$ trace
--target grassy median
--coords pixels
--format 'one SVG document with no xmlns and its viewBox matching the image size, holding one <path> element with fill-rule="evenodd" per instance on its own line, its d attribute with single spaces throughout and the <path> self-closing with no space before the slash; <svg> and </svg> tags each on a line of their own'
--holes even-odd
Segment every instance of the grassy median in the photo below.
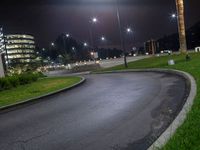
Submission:
<svg viewBox="0 0 200 150">
<path fill-rule="evenodd" d="M 184 71 L 189 73 L 195 78 L 197 85 L 197 95 L 194 101 L 194 104 L 190 112 L 188 113 L 187 118 L 184 123 L 177 131 L 173 137 L 170 140 L 164 147 L 163 150 L 200 150 L 200 54 L 198 53 L 194 53 L 190 54 L 191 58 L 191 61 L 186 61 L 184 55 L 177 55 L 158 57 L 146 58 L 148 59 L 140 60 L 135 62 L 129 63 L 129 69 L 133 69 L 154 68 L 170 68 Z M 106 69 L 106 71 L 115 70 L 120 70 L 125 69 L 123 65 L 119 66 L 117 66 L 112 68 Z M 168 66 L 167 61 L 170 59 L 174 59 L 176 63 L 176 65 L 172 66 Z"/>
<path fill-rule="evenodd" d="M 18 86 L 18 87 L 3 91 L 0 92 L 0 107 L 1 107 L 16 103 L 32 98 L 40 96 L 57 90 L 71 86 L 81 81 L 81 78 L 79 77 L 57 77 L 53 78 L 42 78 L 37 81 L 30 84 Z"/>
</svg>

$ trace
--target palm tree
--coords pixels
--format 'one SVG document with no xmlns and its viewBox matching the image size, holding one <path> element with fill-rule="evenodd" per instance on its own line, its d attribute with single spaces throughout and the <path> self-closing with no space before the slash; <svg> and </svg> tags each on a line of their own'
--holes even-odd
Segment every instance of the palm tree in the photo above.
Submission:
<svg viewBox="0 0 200 150">
<path fill-rule="evenodd" d="M 185 26 L 184 7 L 184 0 L 176 0 L 176 4 L 178 19 L 179 36 L 180 48 L 180 52 L 182 53 L 186 53 L 187 51 L 186 37 Z"/>
</svg>

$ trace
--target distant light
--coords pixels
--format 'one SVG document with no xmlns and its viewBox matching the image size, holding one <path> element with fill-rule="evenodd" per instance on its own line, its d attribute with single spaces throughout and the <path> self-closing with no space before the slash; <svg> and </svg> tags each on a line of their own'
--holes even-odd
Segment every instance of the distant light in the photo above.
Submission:
<svg viewBox="0 0 200 150">
<path fill-rule="evenodd" d="M 66 34 L 67 39 L 69 37 L 71 36 L 68 34 Z"/>
<path fill-rule="evenodd" d="M 101 38 L 102 41 L 105 41 L 105 37 L 103 35 Z"/>
<path fill-rule="evenodd" d="M 72 50 L 75 50 L 75 47 L 72 47 Z"/>
<path fill-rule="evenodd" d="M 171 16 L 172 18 L 176 18 L 178 16 L 176 14 L 172 14 Z"/>
<path fill-rule="evenodd" d="M 45 51 L 45 48 L 42 48 L 42 51 Z"/>
<path fill-rule="evenodd" d="M 126 30 L 129 34 L 130 32 L 131 34 L 132 30 L 131 28 L 127 28 Z"/>
<path fill-rule="evenodd" d="M 93 56 L 94 54 L 94 52 L 89 53 Z"/>
<path fill-rule="evenodd" d="M 97 23 L 98 19 L 95 17 L 93 17 L 92 20 L 93 23 Z"/>
<path fill-rule="evenodd" d="M 51 46 L 55 46 L 55 45 L 52 41 Z"/>
<path fill-rule="evenodd" d="M 85 42 L 84 45 L 86 47 L 89 45 Z"/>
<path fill-rule="evenodd" d="M 132 49 L 133 51 L 137 51 L 135 50 L 138 48 L 134 47 Z"/>
</svg>

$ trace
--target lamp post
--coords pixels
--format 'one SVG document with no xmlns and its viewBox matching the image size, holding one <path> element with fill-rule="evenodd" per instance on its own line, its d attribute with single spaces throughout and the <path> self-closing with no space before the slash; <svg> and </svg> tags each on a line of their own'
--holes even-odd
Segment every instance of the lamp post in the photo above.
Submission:
<svg viewBox="0 0 200 150">
<path fill-rule="evenodd" d="M 121 47 L 123 51 L 124 55 L 124 64 L 125 68 L 128 68 L 127 60 L 126 56 L 125 43 L 124 38 L 124 34 L 122 33 L 121 20 L 121 16 L 119 8 L 119 4 L 118 0 L 116 0 L 117 10 L 117 16 L 118 26 L 120 37 Z"/>
<path fill-rule="evenodd" d="M 94 54 L 95 50 L 94 50 L 95 49 L 95 46 L 94 46 L 94 40 L 93 40 L 93 25 L 96 24 L 98 22 L 98 19 L 96 17 L 93 17 L 90 22 L 91 22 L 91 27 L 89 28 L 89 32 L 90 32 L 90 41 L 91 41 L 91 46 L 94 49 L 92 51 L 93 54 Z M 93 57 L 94 61 L 95 61 L 95 58 Z M 94 56 L 92 55 L 92 56 Z"/>
<path fill-rule="evenodd" d="M 178 20 L 178 27 L 179 35 L 180 51 L 182 53 L 187 53 L 187 49 L 186 38 L 185 25 L 184 10 L 184 0 L 176 0 L 177 15 L 178 17 L 177 16 Z"/>
</svg>

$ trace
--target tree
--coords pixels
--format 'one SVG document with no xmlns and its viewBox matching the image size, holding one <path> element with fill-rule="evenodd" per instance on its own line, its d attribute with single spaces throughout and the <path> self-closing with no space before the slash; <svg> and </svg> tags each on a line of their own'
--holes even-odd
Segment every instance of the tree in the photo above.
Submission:
<svg viewBox="0 0 200 150">
<path fill-rule="evenodd" d="M 178 22 L 179 34 L 180 50 L 181 53 L 186 53 L 187 51 L 186 36 L 185 27 L 185 23 L 184 8 L 184 0 L 176 0 L 176 4 L 178 17 Z"/>
</svg>

